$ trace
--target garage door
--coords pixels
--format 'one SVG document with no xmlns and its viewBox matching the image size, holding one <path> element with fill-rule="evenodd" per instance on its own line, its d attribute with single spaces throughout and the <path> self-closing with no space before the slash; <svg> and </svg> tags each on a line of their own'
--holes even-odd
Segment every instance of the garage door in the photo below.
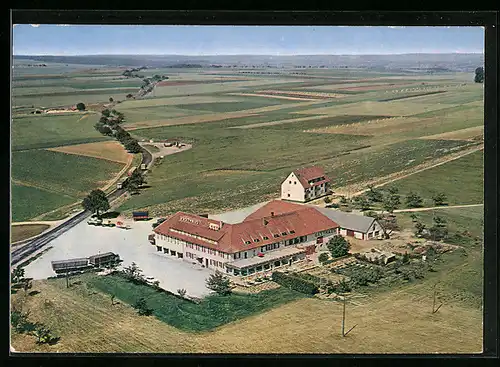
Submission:
<svg viewBox="0 0 500 367">
<path fill-rule="evenodd" d="M 354 236 L 354 231 L 352 230 L 347 230 L 347 236 L 355 237 Z"/>
</svg>

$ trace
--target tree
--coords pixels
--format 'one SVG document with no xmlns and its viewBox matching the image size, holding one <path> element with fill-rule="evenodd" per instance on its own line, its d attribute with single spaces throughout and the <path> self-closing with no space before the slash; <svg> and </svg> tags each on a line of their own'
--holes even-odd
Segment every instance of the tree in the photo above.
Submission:
<svg viewBox="0 0 500 367">
<path fill-rule="evenodd" d="M 435 206 L 439 206 L 446 205 L 446 202 L 447 198 L 445 193 L 438 193 L 432 197 L 432 199 L 434 202 Z"/>
<path fill-rule="evenodd" d="M 153 310 L 150 308 L 149 308 L 145 299 L 146 298 L 140 297 L 133 306 L 138 312 L 139 315 L 144 316 L 148 316 L 152 314 Z"/>
<path fill-rule="evenodd" d="M 397 187 L 391 186 L 393 187 L 390 187 L 386 190 L 390 193 L 388 194 L 395 195 L 399 193 L 399 189 Z"/>
<path fill-rule="evenodd" d="M 110 111 L 109 109 L 106 109 L 102 111 L 102 115 L 106 117 L 110 117 L 111 112 Z"/>
<path fill-rule="evenodd" d="M 406 203 L 407 207 L 411 208 L 415 208 L 422 207 L 423 200 L 422 199 L 419 195 L 413 192 L 410 192 L 406 197 Z"/>
<path fill-rule="evenodd" d="M 24 268 L 20 267 L 17 267 L 12 271 L 11 276 L 11 281 L 12 283 L 16 283 L 21 282 L 24 278 L 25 272 Z"/>
<path fill-rule="evenodd" d="M 357 208 L 361 210 L 369 210 L 370 208 L 370 203 L 364 195 L 359 195 L 361 196 L 356 196 L 354 199 L 354 203 Z"/>
<path fill-rule="evenodd" d="M 411 213 L 410 216 L 410 217 L 414 223 L 418 221 L 418 217 L 415 213 Z"/>
<path fill-rule="evenodd" d="M 142 271 L 137 265 L 135 262 L 132 262 L 130 266 L 124 268 L 123 272 L 127 278 L 134 280 L 142 280 Z"/>
<path fill-rule="evenodd" d="M 99 126 L 97 130 L 102 134 L 104 135 L 111 136 L 113 132 L 111 128 L 108 126 Z"/>
<path fill-rule="evenodd" d="M 84 209 L 97 214 L 98 217 L 101 211 L 107 211 L 110 207 L 108 200 L 105 193 L 101 190 L 97 189 L 96 190 L 92 190 L 88 196 L 83 199 L 82 205 Z"/>
<path fill-rule="evenodd" d="M 44 325 L 41 324 L 37 325 L 35 330 L 31 334 L 37 338 L 36 344 L 40 344 L 49 343 L 56 339 L 52 334 L 52 333 L 49 328 Z"/>
<path fill-rule="evenodd" d="M 421 237 L 423 235 L 424 231 L 426 228 L 425 224 L 421 223 L 420 221 L 416 221 L 414 225 L 415 229 L 415 234 L 417 237 Z"/>
<path fill-rule="evenodd" d="M 343 236 L 339 235 L 335 235 L 328 241 L 327 246 L 327 247 L 330 252 L 332 257 L 335 258 L 344 256 L 348 254 L 350 248 L 350 244 L 349 243 Z"/>
<path fill-rule="evenodd" d="M 370 184 L 367 186 L 369 190 L 366 195 L 369 200 L 373 202 L 380 202 L 383 200 L 383 196 L 380 190 L 376 189 L 373 184 Z"/>
<path fill-rule="evenodd" d="M 216 270 L 215 274 L 211 274 L 207 280 L 206 279 L 206 284 L 207 288 L 214 291 L 218 294 L 223 296 L 231 294 L 230 280 L 226 277 L 220 272 Z"/>
<path fill-rule="evenodd" d="M 387 212 L 391 213 L 400 206 L 400 198 L 398 194 L 389 194 L 391 195 L 385 197 L 383 201 L 383 207 Z"/>
<path fill-rule="evenodd" d="M 479 67 L 475 69 L 475 73 L 474 82 L 477 83 L 483 83 L 484 81 L 484 69 L 483 67 Z"/>
<path fill-rule="evenodd" d="M 447 227 L 446 222 L 443 217 L 435 216 L 433 218 L 433 225 L 429 230 L 431 238 L 435 241 L 439 241 L 443 239 L 448 235 L 448 231 Z"/>
<path fill-rule="evenodd" d="M 124 142 L 123 143 L 124 146 L 127 151 L 131 153 L 138 153 L 142 151 L 142 149 L 138 143 L 137 140 L 133 139 L 131 139 Z"/>
<path fill-rule="evenodd" d="M 111 97 L 109 99 L 110 104 L 111 103 L 115 100 Z"/>
<path fill-rule="evenodd" d="M 324 263 L 329 260 L 329 258 L 328 254 L 323 252 L 324 253 L 321 253 L 318 257 L 319 262 L 323 264 Z"/>
<path fill-rule="evenodd" d="M 127 94 L 126 97 L 128 99 L 133 98 L 133 95 L 131 94 Z"/>
<path fill-rule="evenodd" d="M 376 218 L 382 229 L 382 231 L 384 239 L 389 239 L 393 231 L 396 231 L 400 229 L 397 220 L 396 216 L 392 214 L 381 214 L 383 215 L 378 215 Z"/>
<path fill-rule="evenodd" d="M 85 111 L 86 109 L 86 107 L 84 103 L 81 102 L 77 104 L 76 107 L 78 111 Z"/>
<path fill-rule="evenodd" d="M 184 298 L 186 294 L 187 293 L 185 289 L 178 289 L 177 292 L 179 295 L 179 296 Z"/>
<path fill-rule="evenodd" d="M 103 124 L 107 124 L 108 122 L 108 118 L 104 116 L 101 116 L 99 120 L 99 123 Z"/>
<path fill-rule="evenodd" d="M 327 196 L 328 197 L 326 197 L 323 199 L 325 203 L 326 204 L 330 204 L 332 202 L 331 198 Z"/>
</svg>

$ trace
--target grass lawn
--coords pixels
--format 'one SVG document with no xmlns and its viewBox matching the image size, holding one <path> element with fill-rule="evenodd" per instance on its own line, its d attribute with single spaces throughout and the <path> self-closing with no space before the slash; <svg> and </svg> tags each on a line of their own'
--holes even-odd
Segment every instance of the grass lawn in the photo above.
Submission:
<svg viewBox="0 0 500 367">
<path fill-rule="evenodd" d="M 12 146 L 12 151 L 55 147 L 65 145 L 69 145 L 87 143 L 96 141 L 109 140 L 94 129 L 94 124 L 98 121 L 98 116 L 94 114 L 85 114 L 76 113 L 72 114 L 17 117 L 13 118 L 11 134 Z"/>
<path fill-rule="evenodd" d="M 154 145 L 148 144 L 144 144 L 143 147 L 149 151 L 151 153 L 156 153 L 160 151 L 160 149 Z"/>
<path fill-rule="evenodd" d="M 483 151 L 478 151 L 466 156 L 397 181 L 391 185 L 398 188 L 402 197 L 411 191 L 418 193 L 424 200 L 424 206 L 435 206 L 431 196 L 441 192 L 446 194 L 448 203 L 450 205 L 478 204 L 483 203 L 483 188 L 484 184 L 483 173 Z"/>
<path fill-rule="evenodd" d="M 12 157 L 12 179 L 18 181 L 22 184 L 30 185 L 57 193 L 71 196 L 77 198 L 84 196 L 91 190 L 98 187 L 103 186 L 105 182 L 111 179 L 123 168 L 123 164 L 113 162 L 95 158 L 44 150 L 31 150 L 33 151 L 13 152 Z M 13 201 L 19 199 L 14 196 Z"/>
<path fill-rule="evenodd" d="M 117 275 L 103 277 L 95 276 L 88 279 L 89 284 L 101 291 L 110 294 L 114 294 L 117 298 L 130 305 L 135 303 L 139 298 L 144 297 L 153 310 L 153 314 L 160 320 L 181 330 L 198 332 L 210 330 L 230 322 L 247 317 L 253 314 L 267 310 L 285 303 L 304 297 L 301 293 L 281 288 L 266 291 L 251 295 L 233 294 L 226 296 L 212 295 L 204 298 L 200 304 L 194 303 L 180 299 L 166 292 L 159 292 L 151 287 L 144 285 L 136 285 Z"/>
<path fill-rule="evenodd" d="M 12 221 L 14 222 L 25 221 L 44 213 L 62 206 L 70 204 L 76 200 L 71 197 L 37 188 L 22 185 L 12 184 L 11 195 L 12 196 L 11 205 Z"/>
<path fill-rule="evenodd" d="M 43 224 L 25 224 L 21 225 L 11 226 L 11 243 L 13 243 L 27 239 L 35 236 L 43 232 L 49 228 L 49 225 Z"/>
</svg>

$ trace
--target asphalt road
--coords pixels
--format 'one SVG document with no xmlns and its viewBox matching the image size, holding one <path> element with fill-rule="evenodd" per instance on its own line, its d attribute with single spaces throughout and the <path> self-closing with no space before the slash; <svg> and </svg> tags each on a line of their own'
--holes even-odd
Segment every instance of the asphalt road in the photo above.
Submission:
<svg viewBox="0 0 500 367">
<path fill-rule="evenodd" d="M 51 230 L 29 242 L 20 248 L 14 250 L 11 254 L 11 265 L 14 266 L 30 256 L 32 254 L 76 225 L 84 220 L 92 214 L 88 211 L 82 211 Z M 117 189 L 107 195 L 109 203 L 113 201 L 125 193 L 126 189 Z M 152 156 L 148 151 L 143 148 L 142 151 L 142 159 L 141 164 L 146 164 L 147 167 L 152 160 Z"/>
</svg>

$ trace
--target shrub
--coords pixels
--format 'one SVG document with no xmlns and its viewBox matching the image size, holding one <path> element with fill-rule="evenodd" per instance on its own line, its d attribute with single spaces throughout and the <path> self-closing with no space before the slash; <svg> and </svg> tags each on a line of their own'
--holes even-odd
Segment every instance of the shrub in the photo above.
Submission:
<svg viewBox="0 0 500 367">
<path fill-rule="evenodd" d="M 220 272 L 216 270 L 215 274 L 211 274 L 207 280 L 206 281 L 206 287 L 216 292 L 217 294 L 222 295 L 227 295 L 231 294 L 230 280 Z"/>
<path fill-rule="evenodd" d="M 318 258 L 319 262 L 323 264 L 327 261 L 329 260 L 329 258 L 328 254 L 324 253 L 321 253 Z"/>
<path fill-rule="evenodd" d="M 77 104 L 76 107 L 79 111 L 85 111 L 86 107 L 85 104 L 80 102 L 80 103 Z"/>
<path fill-rule="evenodd" d="M 349 284 L 343 279 L 336 284 L 336 286 L 337 292 L 342 293 L 350 292 L 352 290 Z"/>
<path fill-rule="evenodd" d="M 277 283 L 284 287 L 286 287 L 299 292 L 311 295 L 318 293 L 318 286 L 311 282 L 292 275 L 288 275 L 278 272 L 274 272 L 272 275 L 272 280 Z"/>
<path fill-rule="evenodd" d="M 413 192 L 410 192 L 406 197 L 406 204 L 408 208 L 415 208 L 422 207 L 423 201 L 421 197 L 417 194 Z"/>
<path fill-rule="evenodd" d="M 145 299 L 146 298 L 140 297 L 133 306 L 138 312 L 139 315 L 144 316 L 148 316 L 152 314 L 153 310 L 147 306 L 147 303 Z"/>
<path fill-rule="evenodd" d="M 332 202 L 330 201 L 332 201 L 330 197 L 325 197 L 324 200 L 325 203 L 328 204 Z"/>
<path fill-rule="evenodd" d="M 186 289 L 178 289 L 177 292 L 179 295 L 180 296 L 184 298 L 187 292 Z"/>
</svg>

